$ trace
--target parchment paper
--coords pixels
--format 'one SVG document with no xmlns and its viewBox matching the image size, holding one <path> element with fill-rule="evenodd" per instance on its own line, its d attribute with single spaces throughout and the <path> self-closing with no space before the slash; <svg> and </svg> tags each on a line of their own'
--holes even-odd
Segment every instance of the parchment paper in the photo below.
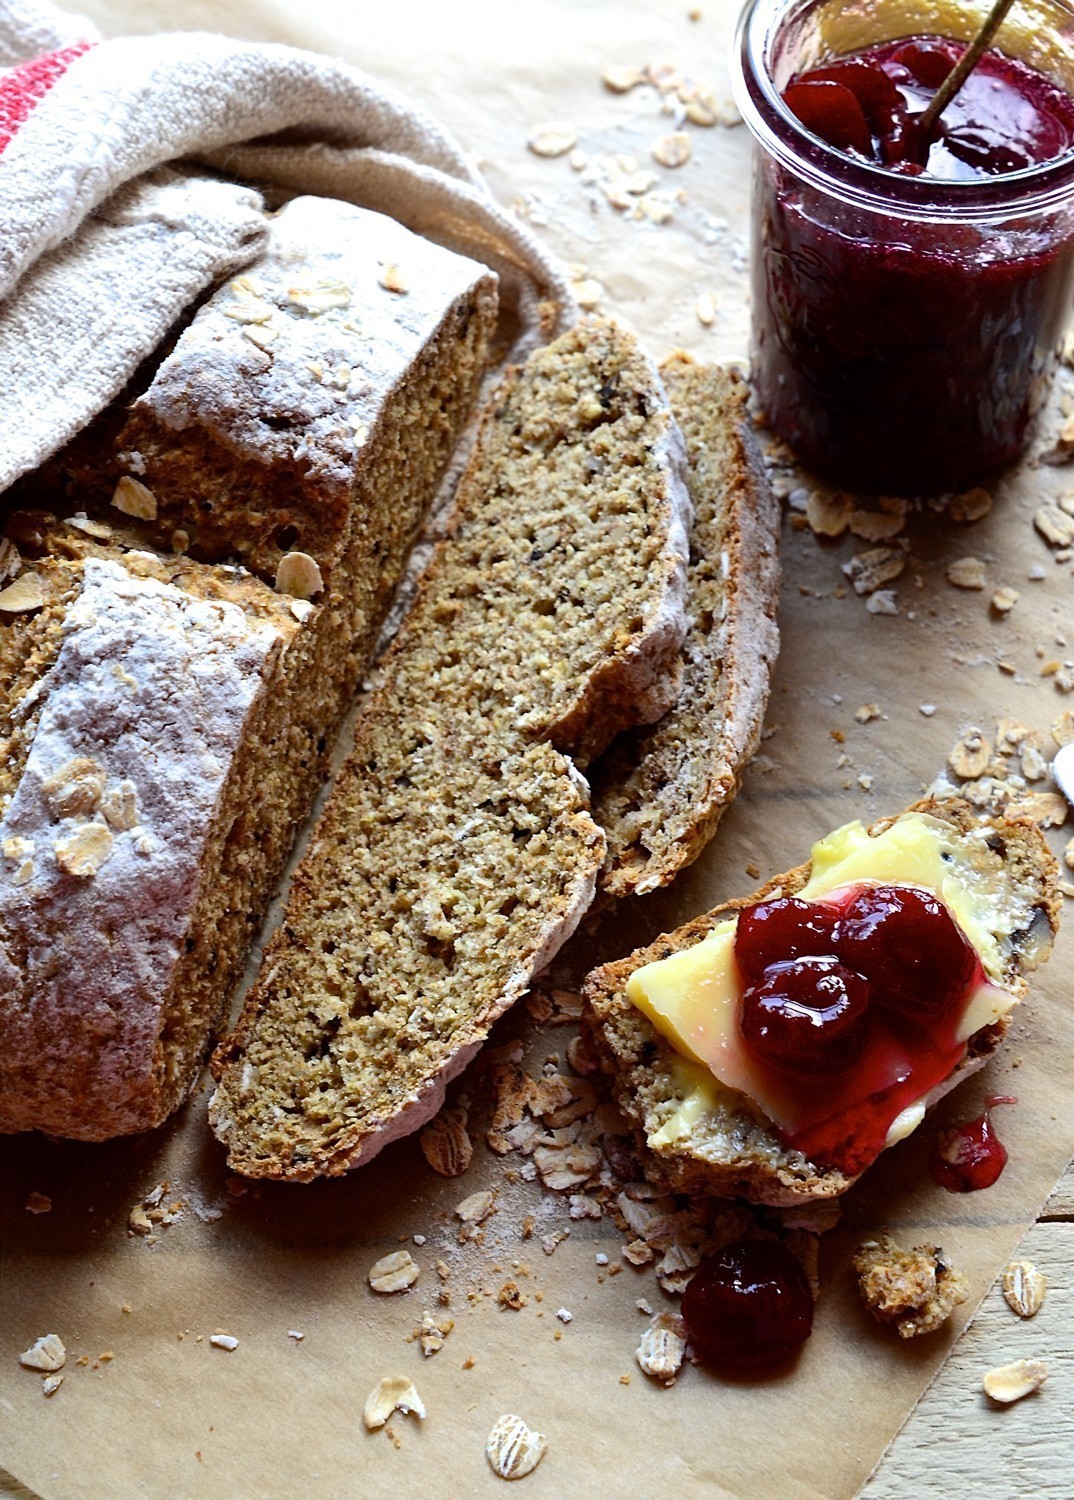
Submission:
<svg viewBox="0 0 1074 1500">
<path fill-rule="evenodd" d="M 647 1319 L 635 1303 L 670 1308 L 649 1267 L 610 1275 L 596 1257 L 619 1263 L 623 1240 L 608 1220 L 570 1220 L 566 1199 L 520 1179 L 520 1157 L 495 1158 L 480 1141 L 467 1174 L 445 1182 L 409 1140 L 350 1178 L 300 1187 L 236 1183 L 206 1129 L 204 1092 L 163 1132 L 93 1148 L 20 1137 L 2 1142 L 3 1324 L 0 1336 L 0 1466 L 45 1500 L 108 1497 L 465 1496 L 500 1492 L 482 1450 L 499 1416 L 514 1411 L 549 1438 L 545 1460 L 523 1483 L 526 1496 L 843 1497 L 856 1493 L 1022 1235 L 1074 1149 L 1074 1017 L 1070 1003 L 1074 941 L 1069 922 L 1001 1057 L 869 1174 L 824 1245 L 817 1329 L 795 1368 L 773 1379 L 734 1384 L 692 1366 L 666 1391 L 645 1378 L 632 1356 Z M 685 4 L 609 5 L 532 0 L 524 10 L 473 0 L 452 7 L 407 0 L 385 7 L 287 3 L 119 3 L 83 7 L 109 32 L 204 26 L 336 52 L 395 81 L 436 112 L 480 159 L 499 195 L 544 228 L 553 246 L 603 287 L 602 307 L 632 320 L 658 357 L 677 345 L 714 360 L 747 351 L 746 238 L 749 145 L 743 128 L 687 126 L 694 155 L 674 171 L 650 159 L 650 143 L 677 124 L 652 87 L 615 97 L 599 81 L 604 65 L 670 63 L 727 97 L 724 66 L 733 6 L 708 0 L 692 21 Z M 814 839 L 852 816 L 867 820 L 906 805 L 938 774 L 960 729 L 1010 716 L 1043 731 L 1073 701 L 1041 670 L 1072 655 L 1071 567 L 1033 531 L 1034 507 L 1070 486 L 1063 469 L 1030 466 L 995 488 L 992 512 L 970 527 L 927 513 L 916 524 L 894 616 L 869 614 L 841 570 L 868 542 L 821 542 L 791 517 L 784 532 L 783 646 L 762 751 L 709 851 L 673 887 L 573 940 L 561 970 L 577 973 L 800 861 Z M 941 1333 L 905 1346 L 872 1324 L 858 1306 L 845 1263 L 861 1238 L 886 1223 L 905 1243 L 936 1242 L 970 1275 L 974 1295 Z M 939 1123 L 972 1117 L 990 1092 L 1019 1096 L 995 1121 L 1011 1155 L 1004 1177 L 988 1192 L 955 1198 L 929 1185 L 924 1156 Z M 390 1436 L 363 1430 L 362 1402 L 385 1374 L 413 1378 L 429 1415 L 392 1419 Z M 600 183 L 631 168 L 616 152 L 655 174 L 656 218 L 672 205 L 665 223 L 611 207 Z M 16 1357 L 41 1334 L 55 1331 L 69 1350 L 63 1386 L 50 1399 Z M 380 1298 L 365 1283 L 370 1264 L 405 1242 L 422 1269 L 411 1291 Z M 587 168 L 527 151 L 527 133 L 551 119 L 574 126 Z M 182 1215 L 149 1238 L 128 1233 L 129 1212 L 160 1182 Z M 522 1009 L 496 1041 L 521 1036 L 532 1059 L 563 1055 L 569 1031 L 536 1024 Z M 455 1205 L 482 1187 L 498 1194 L 481 1243 L 459 1244 Z M 411 1336 L 425 1308 L 456 1320 L 441 1352 L 425 1359 Z M 944 578 L 947 562 L 970 553 L 987 563 L 986 591 L 958 592 Z M 989 610 L 989 593 L 1003 583 L 1021 591 L 1008 617 Z M 501 1308 L 494 1292 L 512 1278 L 528 1300 L 518 1311 Z M 217 1329 L 240 1340 L 232 1353 L 209 1344 Z M 568 1227 L 571 1234 L 546 1256 L 540 1240 Z M 49 1195 L 51 1212 L 28 1212 L 30 1193 Z M 697 318 L 701 294 L 713 295 L 714 321 Z M 858 722 L 862 705 L 876 703 L 880 716 Z"/>
</svg>

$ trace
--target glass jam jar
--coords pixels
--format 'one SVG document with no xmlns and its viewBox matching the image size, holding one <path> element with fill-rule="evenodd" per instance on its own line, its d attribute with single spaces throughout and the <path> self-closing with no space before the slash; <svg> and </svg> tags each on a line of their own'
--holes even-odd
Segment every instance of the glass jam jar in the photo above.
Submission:
<svg viewBox="0 0 1074 1500">
<path fill-rule="evenodd" d="M 1027 168 L 966 182 L 902 175 L 835 149 L 802 125 L 780 97 L 792 78 L 839 57 L 923 33 L 965 43 L 977 32 L 990 5 L 937 0 L 926 7 L 886 0 L 750 0 L 739 24 L 734 75 L 737 102 L 755 138 L 752 201 L 753 379 L 768 421 L 809 467 L 846 487 L 907 495 L 964 489 L 1018 458 L 1026 446 L 1055 369 L 1058 344 L 1070 312 L 1074 259 L 1074 150 Z M 1010 11 L 992 47 L 1037 72 L 1074 98 L 1074 8 L 1062 0 L 1021 0 Z"/>
</svg>

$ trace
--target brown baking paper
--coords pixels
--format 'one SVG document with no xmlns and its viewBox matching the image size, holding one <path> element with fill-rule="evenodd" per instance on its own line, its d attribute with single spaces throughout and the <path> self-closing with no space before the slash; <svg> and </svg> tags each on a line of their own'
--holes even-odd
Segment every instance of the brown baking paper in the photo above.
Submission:
<svg viewBox="0 0 1074 1500">
<path fill-rule="evenodd" d="M 622 1264 L 623 1239 L 608 1218 L 571 1220 L 566 1197 L 524 1180 L 525 1157 L 493 1155 L 483 1143 L 475 1072 L 457 1086 L 473 1092 L 474 1161 L 462 1178 L 437 1178 L 412 1139 L 343 1180 L 296 1187 L 233 1180 L 206 1126 L 203 1091 L 171 1126 L 150 1137 L 89 1148 L 22 1136 L 2 1142 L 3 1320 L 0 1336 L 0 1460 L 11 1486 L 44 1497 L 351 1497 L 496 1495 L 502 1485 L 483 1457 L 488 1431 L 507 1412 L 548 1436 L 547 1455 L 523 1483 L 526 1496 L 846 1497 L 858 1491 L 1030 1223 L 1074 1148 L 1074 1019 L 1069 1001 L 1074 937 L 1066 930 L 1014 1023 L 1005 1051 L 848 1195 L 842 1225 L 823 1240 L 816 1331 L 796 1365 L 772 1378 L 735 1383 L 688 1364 L 668 1390 L 644 1377 L 633 1354 L 649 1318 L 636 1304 L 673 1309 L 650 1268 Z M 601 307 L 629 318 L 659 356 L 679 344 L 708 359 L 739 357 L 747 350 L 746 227 L 749 146 L 742 128 L 688 126 L 692 160 L 667 170 L 649 156 L 654 139 L 677 126 L 653 88 L 613 97 L 599 82 L 604 65 L 671 63 L 728 96 L 723 62 L 733 19 L 729 4 L 631 6 L 532 0 L 523 23 L 504 5 L 397 3 L 390 7 L 122 2 L 85 7 L 108 32 L 202 25 L 343 54 L 408 90 L 455 130 L 481 161 L 502 200 L 515 203 L 601 294 Z M 867 821 L 910 803 L 940 771 L 961 728 L 1010 716 L 1044 732 L 1073 700 L 1043 670 L 1069 656 L 1071 571 L 1033 530 L 1034 507 L 1064 487 L 1064 470 L 1030 465 L 995 489 L 990 514 L 966 527 L 927 511 L 910 532 L 910 563 L 893 588 L 898 615 L 870 615 L 841 568 L 866 542 L 822 542 L 791 519 L 784 528 L 783 646 L 762 748 L 712 846 L 673 887 L 576 936 L 558 967 L 564 981 L 800 861 L 813 840 L 853 816 Z M 885 1224 L 905 1243 L 936 1242 L 970 1277 L 973 1296 L 942 1332 L 906 1345 L 870 1322 L 858 1305 L 846 1264 L 857 1242 Z M 939 1123 L 975 1116 L 990 1092 L 1019 1097 L 994 1117 L 1011 1162 L 992 1190 L 956 1198 L 930 1185 L 924 1160 Z M 367 1433 L 360 1413 L 369 1390 L 392 1373 L 412 1378 L 428 1412 Z M 537 1022 L 522 1006 L 493 1040 L 523 1040 L 531 1070 L 564 1053 L 571 1029 Z M 622 153 L 655 176 L 648 209 L 613 209 L 602 187 Z M 63 1384 L 51 1398 L 17 1356 L 46 1332 L 58 1332 L 68 1350 Z M 412 1289 L 383 1297 L 366 1284 L 371 1263 L 405 1244 L 421 1269 Z M 527 151 L 526 134 L 551 119 L 574 127 L 587 168 Z M 130 1233 L 127 1218 L 160 1183 L 179 1216 L 147 1236 Z M 460 1240 L 459 1201 L 484 1188 L 497 1195 L 480 1243 Z M 957 591 L 945 580 L 946 564 L 970 553 L 987 564 L 985 591 Z M 412 1336 L 424 1310 L 456 1320 L 442 1350 L 426 1358 Z M 1002 584 L 1021 592 L 1006 618 L 989 609 L 989 593 Z M 496 1297 L 511 1280 L 525 1305 L 505 1309 Z M 239 1340 L 232 1352 L 209 1342 L 218 1330 Z M 707 295 L 715 312 L 704 324 L 697 309 Z"/>
</svg>

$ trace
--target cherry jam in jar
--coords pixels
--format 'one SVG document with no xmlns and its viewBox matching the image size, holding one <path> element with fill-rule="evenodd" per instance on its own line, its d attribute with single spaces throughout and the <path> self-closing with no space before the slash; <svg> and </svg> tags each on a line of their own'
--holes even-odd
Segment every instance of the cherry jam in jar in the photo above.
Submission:
<svg viewBox="0 0 1074 1500">
<path fill-rule="evenodd" d="M 1019 1 L 941 122 L 932 151 L 913 141 L 913 122 L 971 39 L 988 9 L 987 1 L 930 5 L 927 34 L 913 32 L 913 15 L 892 0 L 751 0 L 740 24 L 735 82 L 738 102 L 755 137 L 752 234 L 753 378 L 768 422 L 817 473 L 851 488 L 912 495 L 963 489 L 1016 460 L 1024 449 L 1052 378 L 1074 283 L 1074 11 L 1066 0 Z"/>
</svg>

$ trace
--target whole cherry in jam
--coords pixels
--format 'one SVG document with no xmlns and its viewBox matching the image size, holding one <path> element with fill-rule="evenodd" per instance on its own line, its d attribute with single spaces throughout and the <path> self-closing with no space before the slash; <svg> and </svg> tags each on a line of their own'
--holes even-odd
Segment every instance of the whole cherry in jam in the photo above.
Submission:
<svg viewBox="0 0 1074 1500">
<path fill-rule="evenodd" d="M 782 93 L 783 101 L 804 126 L 830 145 L 897 172 L 948 179 L 977 179 L 1020 170 L 1062 155 L 1074 140 L 1070 97 L 1043 75 L 996 51 L 987 52 L 976 64 L 927 137 L 916 122 L 960 58 L 964 45 L 939 37 L 924 36 L 888 43 L 831 62 L 793 78 Z"/>
<path fill-rule="evenodd" d="M 913 887 L 881 885 L 864 890 L 846 907 L 839 926 L 837 950 L 844 963 L 869 978 L 875 1003 L 912 1021 L 925 1017 L 935 1021 L 951 1019 L 963 1000 L 976 971 L 976 953 L 943 904 L 933 893 Z"/>
<path fill-rule="evenodd" d="M 700 1264 L 683 1295 L 681 1310 L 691 1345 L 703 1361 L 734 1373 L 746 1373 L 772 1365 L 796 1352 L 812 1332 L 813 1298 L 803 1266 L 783 1245 L 775 1241 L 738 1241 Z"/>
<path fill-rule="evenodd" d="M 869 984 L 861 975 L 844 966 L 835 956 L 808 955 L 769 965 L 759 983 L 746 987 L 742 997 L 740 1027 L 746 1044 L 759 1060 L 788 1072 L 818 1076 L 847 1071 L 860 1056 L 865 1039 L 864 1023 L 869 1003 Z"/>
<path fill-rule="evenodd" d="M 832 955 L 835 951 L 835 931 L 839 913 L 835 907 L 794 897 L 780 897 L 745 908 L 740 914 L 736 926 L 734 952 L 740 973 L 749 982 L 759 982 L 770 965 L 806 955 Z"/>
<path fill-rule="evenodd" d="M 1008 1152 L 996 1134 L 988 1110 L 975 1120 L 938 1132 L 934 1152 L 930 1162 L 930 1171 L 934 1181 L 949 1191 L 962 1193 L 984 1189 L 993 1185 L 999 1178 L 1008 1160 Z"/>
</svg>

